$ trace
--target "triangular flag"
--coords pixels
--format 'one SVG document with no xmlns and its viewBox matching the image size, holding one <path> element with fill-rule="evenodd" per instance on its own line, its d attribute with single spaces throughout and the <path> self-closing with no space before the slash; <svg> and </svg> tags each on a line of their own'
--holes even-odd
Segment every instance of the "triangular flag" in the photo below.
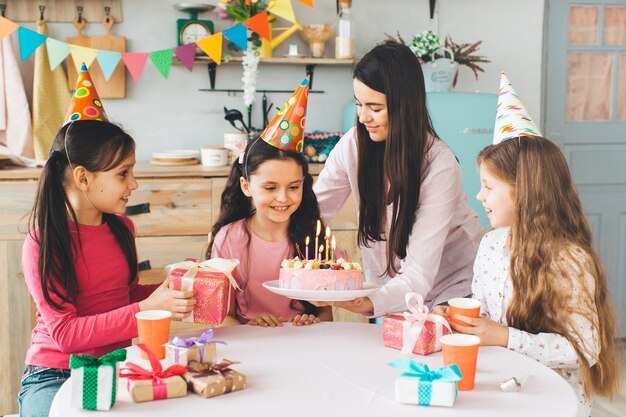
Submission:
<svg viewBox="0 0 626 417">
<path fill-rule="evenodd" d="M 273 14 L 291 22 L 296 24 L 296 21 L 291 2 L 291 0 L 275 0 L 274 4 L 268 7 L 268 11 Z"/>
<path fill-rule="evenodd" d="M 302 3 L 311 7 L 314 7 L 313 0 L 298 0 Z"/>
<path fill-rule="evenodd" d="M 174 53 L 174 48 L 169 48 L 171 49 L 166 49 L 152 52 L 149 56 L 150 59 L 159 72 L 167 79 L 172 65 L 172 61 Z"/>
<path fill-rule="evenodd" d="M 502 71 L 498 97 L 496 123 L 495 123 L 493 144 L 497 144 L 510 138 L 529 136 L 541 136 L 541 133 L 533 121 L 510 82 L 506 74 Z"/>
<path fill-rule="evenodd" d="M 124 62 L 128 70 L 135 81 L 135 83 L 139 81 L 145 66 L 147 60 L 149 55 L 148 53 L 121 53 Z"/>
<path fill-rule="evenodd" d="M 62 61 L 66 59 L 70 52 L 69 45 L 66 43 L 49 37 L 46 41 L 49 63 L 52 72 Z"/>
<path fill-rule="evenodd" d="M 101 69 L 106 81 L 109 81 L 113 73 L 117 67 L 121 58 L 121 53 L 112 51 L 102 50 L 98 52 L 97 59 Z"/>
<path fill-rule="evenodd" d="M 175 48 L 175 55 L 178 60 L 190 71 L 192 71 L 195 57 L 196 46 L 194 42 L 189 44 L 183 45 Z"/>
<path fill-rule="evenodd" d="M 68 44 L 71 52 L 72 59 L 76 68 L 77 72 L 81 72 L 81 64 L 84 62 L 88 69 L 95 59 L 98 53 L 98 50 L 91 48 L 72 44 Z"/>
<path fill-rule="evenodd" d="M 18 29 L 19 25 L 18 25 L 10 20 L 0 16 L 0 39 L 1 39 Z"/>
<path fill-rule="evenodd" d="M 269 24 L 268 15 L 267 11 L 263 11 L 248 19 L 242 23 L 264 39 L 271 40 L 271 33 Z"/>
<path fill-rule="evenodd" d="M 223 35 L 229 40 L 239 47 L 241 50 L 246 51 L 247 49 L 247 27 L 240 23 L 234 26 L 223 31 Z"/>
<path fill-rule="evenodd" d="M 215 61 L 218 65 L 221 64 L 222 46 L 222 39 L 223 41 L 222 31 L 217 33 L 195 42 L 213 61 Z"/>
<path fill-rule="evenodd" d="M 27 59 L 47 38 L 47 36 L 38 33 L 29 29 L 20 26 L 18 29 L 18 35 L 19 39 L 21 60 Z"/>
</svg>

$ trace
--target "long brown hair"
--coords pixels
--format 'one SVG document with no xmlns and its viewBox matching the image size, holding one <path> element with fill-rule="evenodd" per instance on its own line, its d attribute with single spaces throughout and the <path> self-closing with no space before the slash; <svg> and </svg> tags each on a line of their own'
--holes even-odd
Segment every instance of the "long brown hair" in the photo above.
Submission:
<svg viewBox="0 0 626 417">
<path fill-rule="evenodd" d="M 44 300 L 55 309 L 63 310 L 62 303 L 75 303 L 79 290 L 75 267 L 75 258 L 80 255 L 81 246 L 79 233 L 77 243 L 72 239 L 70 231 L 70 220 L 79 228 L 77 217 L 65 191 L 67 171 L 76 166 L 82 166 L 89 171 L 94 172 L 108 171 L 118 166 L 135 151 L 135 144 L 133 139 L 119 127 L 113 124 L 100 121 L 87 120 L 73 122 L 62 127 L 53 141 L 51 148 L 51 157 L 45 164 L 40 177 L 34 205 L 29 222 L 30 234 L 39 246 L 38 269 Z M 103 222 L 107 223 L 125 255 L 129 269 L 129 283 L 133 281 L 137 274 L 137 254 L 134 238 L 131 232 L 118 216 L 114 214 L 103 213 Z M 60 303 L 53 298 L 51 294 L 60 299 Z M 68 163 L 68 154 L 72 164 Z"/>
<path fill-rule="evenodd" d="M 615 340 L 617 333 L 615 313 L 609 298 L 605 273 L 602 263 L 594 248 L 591 231 L 579 198 L 572 181 L 566 161 L 558 147 L 548 140 L 540 137 L 522 137 L 489 146 L 479 153 L 478 162 L 497 178 L 512 185 L 514 189 L 515 213 L 510 238 L 510 274 L 514 291 L 506 316 L 509 325 L 531 333 L 557 333 L 567 338 L 578 354 L 582 381 L 587 399 L 596 395 L 611 396 L 619 389 L 619 364 Z M 595 353 L 580 333 L 572 318 L 575 313 L 587 319 L 597 334 L 600 352 Z M 591 367 L 584 355 L 594 358 L 596 363 Z M 579 289 L 578 298 L 574 299 L 573 286 Z"/>
<path fill-rule="evenodd" d="M 373 48 L 355 64 L 353 77 L 370 88 L 386 95 L 388 116 L 388 138 L 382 142 L 372 142 L 366 127 L 356 119 L 356 129 L 358 156 L 358 188 L 360 196 L 358 243 L 368 248 L 373 241 L 387 240 L 387 262 L 386 273 L 398 272 L 394 262 L 396 258 L 404 259 L 407 253 L 406 249 L 418 207 L 421 182 L 427 168 L 426 154 L 430 145 L 429 139 L 436 136 L 427 110 L 425 87 L 422 70 L 418 60 L 408 47 L 393 41 L 388 41 Z M 392 205 L 391 227 L 388 236 L 383 236 L 386 219 L 386 209 L 388 204 Z"/>
</svg>

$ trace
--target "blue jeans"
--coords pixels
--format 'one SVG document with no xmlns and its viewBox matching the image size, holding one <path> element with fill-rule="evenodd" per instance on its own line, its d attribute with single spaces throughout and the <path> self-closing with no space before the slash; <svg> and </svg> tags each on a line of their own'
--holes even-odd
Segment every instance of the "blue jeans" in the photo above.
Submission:
<svg viewBox="0 0 626 417">
<path fill-rule="evenodd" d="M 48 368 L 40 366 L 26 365 L 22 378 L 21 387 L 18 398 L 20 417 L 48 417 L 50 408 L 54 397 L 61 386 L 70 376 L 70 370 L 53 368 Z"/>
</svg>

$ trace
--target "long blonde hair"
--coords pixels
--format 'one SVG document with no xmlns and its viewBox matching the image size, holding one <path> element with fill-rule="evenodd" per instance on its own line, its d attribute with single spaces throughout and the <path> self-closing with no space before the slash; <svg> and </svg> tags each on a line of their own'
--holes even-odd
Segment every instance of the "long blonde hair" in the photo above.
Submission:
<svg viewBox="0 0 626 417">
<path fill-rule="evenodd" d="M 571 178 L 566 161 L 558 147 L 547 139 L 539 137 L 522 137 L 489 146 L 480 152 L 478 160 L 491 174 L 514 187 L 515 211 L 510 240 L 510 274 L 514 291 L 506 316 L 509 325 L 531 333 L 557 333 L 567 338 L 577 352 L 585 394 L 589 399 L 596 395 L 611 396 L 619 390 L 619 363 L 616 347 L 617 328 L 614 309 L 609 299 L 604 267 L 594 248 L 590 228 Z M 573 323 L 574 313 L 587 319 L 598 336 L 599 353 L 595 353 Z M 572 302 L 574 285 L 579 289 L 577 302 Z M 595 359 L 595 364 L 591 367 L 585 356 Z M 591 276 L 594 282 L 585 281 Z"/>
</svg>

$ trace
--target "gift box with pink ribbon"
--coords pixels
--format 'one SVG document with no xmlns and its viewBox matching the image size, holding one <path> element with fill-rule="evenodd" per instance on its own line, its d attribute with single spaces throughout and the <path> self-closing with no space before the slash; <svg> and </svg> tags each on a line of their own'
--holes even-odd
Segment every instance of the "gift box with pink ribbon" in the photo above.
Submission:
<svg viewBox="0 0 626 417">
<path fill-rule="evenodd" d="M 215 258 L 199 263 L 192 261 L 186 261 L 166 266 L 165 270 L 169 281 L 169 288 L 177 290 L 194 290 L 196 301 L 192 314 L 181 321 L 215 325 L 219 325 L 224 321 L 229 309 L 234 290 L 239 288 L 235 280 L 236 270 L 238 260 Z"/>
<path fill-rule="evenodd" d="M 428 307 L 424 305 L 423 297 L 416 293 L 407 293 L 405 297 L 408 310 L 401 315 L 394 315 L 388 316 L 383 319 L 383 336 L 384 346 L 402 350 L 402 353 L 406 355 L 412 353 L 420 355 L 426 355 L 441 350 L 441 345 L 440 338 L 444 335 L 453 333 L 446 319 L 439 315 L 429 313 Z"/>
<path fill-rule="evenodd" d="M 136 345 L 147 354 L 151 365 L 151 369 L 146 369 L 134 363 L 127 362 L 124 367 L 120 369 L 120 378 L 127 378 L 127 387 L 133 402 L 140 402 L 165 399 L 170 398 L 182 397 L 187 395 L 187 383 L 182 377 L 187 371 L 186 366 L 174 365 L 164 369 L 154 353 L 144 344 L 141 343 Z"/>
<path fill-rule="evenodd" d="M 198 337 L 185 338 L 175 337 L 170 342 L 165 345 L 165 363 L 167 367 L 175 364 L 187 366 L 190 361 L 194 361 L 211 364 L 215 363 L 217 351 L 216 347 L 216 343 L 227 344 L 223 341 L 213 339 L 213 329 L 207 329 Z"/>
</svg>

